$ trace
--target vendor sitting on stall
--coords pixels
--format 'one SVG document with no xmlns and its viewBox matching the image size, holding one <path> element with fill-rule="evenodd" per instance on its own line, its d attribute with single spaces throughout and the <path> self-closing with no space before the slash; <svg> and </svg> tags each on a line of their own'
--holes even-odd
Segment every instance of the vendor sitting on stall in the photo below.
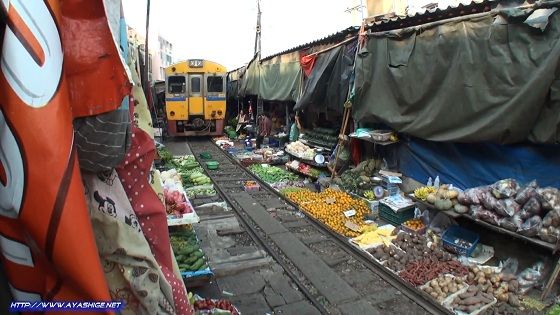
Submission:
<svg viewBox="0 0 560 315">
<path fill-rule="evenodd" d="M 268 113 L 263 113 L 258 119 L 257 124 L 258 128 L 256 142 L 256 149 L 260 149 L 263 142 L 264 138 L 270 136 L 272 127 L 272 122 L 270 118 Z"/>
<path fill-rule="evenodd" d="M 289 142 L 294 142 L 298 140 L 299 138 L 300 132 L 303 130 L 301 125 L 300 118 L 299 114 L 290 113 L 290 119 L 293 123 L 291 125 L 289 133 Z"/>
</svg>

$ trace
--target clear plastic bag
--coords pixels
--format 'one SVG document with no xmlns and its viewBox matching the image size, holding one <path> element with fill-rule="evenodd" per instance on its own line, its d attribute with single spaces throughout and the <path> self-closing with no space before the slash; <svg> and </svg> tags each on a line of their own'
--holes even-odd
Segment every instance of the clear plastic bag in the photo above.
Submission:
<svg viewBox="0 0 560 315">
<path fill-rule="evenodd" d="M 514 275 L 517 274 L 519 263 L 519 261 L 515 258 L 509 258 L 504 261 L 499 262 L 499 267 L 501 268 L 501 272 L 505 274 L 510 274 Z"/>
<path fill-rule="evenodd" d="M 537 216 L 532 216 L 532 217 L 525 221 L 520 227 L 517 232 L 522 235 L 529 237 L 533 237 L 538 235 L 538 233 L 542 226 L 542 221 L 541 217 Z"/>
<path fill-rule="evenodd" d="M 528 201 L 522 206 L 521 210 L 532 215 L 540 215 L 541 213 L 541 204 L 537 198 L 536 197 L 532 197 L 528 199 Z"/>
<path fill-rule="evenodd" d="M 416 208 L 415 209 L 415 213 L 414 218 L 417 219 L 421 219 L 425 226 L 429 226 L 430 220 L 430 214 L 429 210 L 424 210 L 423 213 L 420 209 Z"/>
<path fill-rule="evenodd" d="M 519 294 L 525 294 L 531 289 L 537 286 L 541 280 L 543 276 L 544 263 L 538 262 L 531 267 L 524 270 L 517 276 L 519 284 Z"/>
<path fill-rule="evenodd" d="M 560 238 L 560 229 L 556 227 L 552 226 L 546 227 L 542 226 L 540 230 L 539 228 L 538 237 L 544 241 L 549 243 L 556 244 L 557 242 Z"/>
<path fill-rule="evenodd" d="M 460 203 L 464 205 L 477 205 L 481 204 L 481 200 L 484 194 L 489 189 L 486 187 L 478 187 L 474 188 L 468 189 L 462 193 L 461 192 L 457 198 L 459 202 Z"/>
<path fill-rule="evenodd" d="M 515 198 L 515 201 L 521 205 L 524 205 L 531 197 L 535 197 L 537 194 L 536 190 L 538 187 L 536 180 L 533 180 L 533 181 L 523 188 L 518 192 Z"/>
<path fill-rule="evenodd" d="M 486 209 L 491 210 L 495 209 L 499 207 L 499 200 L 493 196 L 493 194 L 489 192 L 486 192 L 481 195 L 482 196 L 481 203 L 484 207 Z"/>
<path fill-rule="evenodd" d="M 448 227 L 453 225 L 457 225 L 457 224 L 451 217 L 446 214 L 442 212 L 438 212 L 438 213 L 431 221 L 429 227 L 430 230 L 432 230 L 437 233 L 440 233 L 447 229 Z"/>
<path fill-rule="evenodd" d="M 557 188 L 549 187 L 545 187 L 547 188 L 537 189 L 537 191 L 538 197 L 542 205 L 542 208 L 546 210 L 559 209 L 560 209 L 560 192 Z"/>
<path fill-rule="evenodd" d="M 479 219 L 484 221 L 495 225 L 499 225 L 499 221 L 500 219 L 495 213 L 491 211 L 486 209 L 482 206 L 477 205 L 473 205 L 472 207 L 471 205 L 471 214 L 474 218 Z"/>
<path fill-rule="evenodd" d="M 517 193 L 519 189 L 519 185 L 515 179 L 504 179 L 499 181 L 492 185 L 492 193 L 496 198 L 501 199 L 509 198 L 514 197 Z"/>
<path fill-rule="evenodd" d="M 520 211 L 521 207 L 513 198 L 510 198 L 506 199 L 502 199 L 497 201 L 496 207 L 492 209 L 498 214 L 505 217 L 511 217 L 515 214 Z"/>
<path fill-rule="evenodd" d="M 511 217 L 507 217 L 499 220 L 499 226 L 511 231 L 515 232 L 519 230 L 519 229 L 523 223 L 523 221 L 519 215 L 515 215 Z"/>
<path fill-rule="evenodd" d="M 560 225 L 560 210 L 550 210 L 546 215 L 543 220 L 543 225 L 544 227 L 548 227 L 552 226 L 555 227 L 559 227 Z"/>
</svg>

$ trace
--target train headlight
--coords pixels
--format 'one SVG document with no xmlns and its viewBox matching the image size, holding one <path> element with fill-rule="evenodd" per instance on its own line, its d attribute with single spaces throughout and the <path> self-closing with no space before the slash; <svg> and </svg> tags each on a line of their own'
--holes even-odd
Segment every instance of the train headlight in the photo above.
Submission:
<svg viewBox="0 0 560 315">
<path fill-rule="evenodd" d="M 218 110 L 217 114 L 218 112 L 218 116 L 222 116 L 223 112 L 220 110 Z"/>
<path fill-rule="evenodd" d="M 216 116 L 216 111 L 212 111 L 211 116 L 214 117 Z"/>
<path fill-rule="evenodd" d="M 175 112 L 174 111 L 170 111 L 170 116 L 175 116 Z"/>
</svg>

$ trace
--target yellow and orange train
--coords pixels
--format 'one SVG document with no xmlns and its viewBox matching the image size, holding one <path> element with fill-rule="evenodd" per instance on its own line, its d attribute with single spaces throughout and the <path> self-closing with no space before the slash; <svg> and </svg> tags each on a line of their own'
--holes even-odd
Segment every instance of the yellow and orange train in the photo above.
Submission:
<svg viewBox="0 0 560 315">
<path fill-rule="evenodd" d="M 165 99 L 168 134 L 174 136 L 209 135 L 221 135 L 223 130 L 226 111 L 226 81 L 227 73 L 225 67 L 212 61 L 200 59 L 191 59 L 171 65 L 165 69 L 165 80 L 166 86 Z"/>
</svg>

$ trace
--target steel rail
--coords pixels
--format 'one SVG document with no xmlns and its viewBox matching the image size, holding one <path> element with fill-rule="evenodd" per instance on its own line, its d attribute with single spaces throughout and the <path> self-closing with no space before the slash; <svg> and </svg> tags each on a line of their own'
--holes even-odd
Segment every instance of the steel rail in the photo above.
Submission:
<svg viewBox="0 0 560 315">
<path fill-rule="evenodd" d="M 226 192 L 222 190 L 218 182 L 207 172 L 208 176 L 214 185 L 214 188 L 221 196 L 230 205 L 237 215 L 245 229 L 253 240 L 263 246 L 267 253 L 273 257 L 276 262 L 284 269 L 285 273 L 289 276 L 308 301 L 309 300 L 313 305 L 322 314 L 329 314 L 328 310 L 315 298 L 307 288 L 291 270 L 291 268 L 296 268 L 287 265 L 277 251 L 272 248 L 263 237 L 261 237 L 255 227 L 256 223 L 249 223 L 250 218 L 246 218 L 248 215 Z M 205 162 L 194 152 L 191 142 L 187 142 L 187 145 L 198 163 L 202 166 Z M 226 158 L 232 161 L 226 153 L 219 147 L 218 148 Z M 244 167 L 240 166 L 245 173 L 251 173 L 246 171 Z"/>
<path fill-rule="evenodd" d="M 236 159 L 222 149 L 211 140 L 209 141 L 224 155 L 231 161 L 240 167 L 262 186 L 264 186 L 268 191 L 282 199 L 286 203 L 299 210 L 321 231 L 334 238 L 342 249 L 346 252 L 358 258 L 361 263 L 365 265 L 368 269 L 372 271 L 401 292 L 406 296 L 418 304 L 427 311 L 433 314 L 454 314 L 434 300 L 427 294 L 419 290 L 412 286 L 400 277 L 369 257 L 364 251 L 349 244 L 347 238 L 333 231 L 326 225 L 301 209 L 297 204 L 286 198 L 280 193 L 247 169 Z"/>
</svg>

